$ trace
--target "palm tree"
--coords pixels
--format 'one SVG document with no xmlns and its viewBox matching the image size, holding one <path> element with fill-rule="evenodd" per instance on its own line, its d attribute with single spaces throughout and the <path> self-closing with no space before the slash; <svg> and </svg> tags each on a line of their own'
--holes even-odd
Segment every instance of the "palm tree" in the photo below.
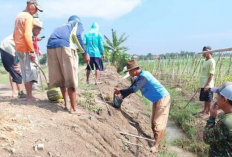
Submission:
<svg viewBox="0 0 232 157">
<path fill-rule="evenodd" d="M 112 43 L 109 39 L 109 38 L 104 35 L 104 36 L 106 43 L 104 43 L 104 46 L 106 50 L 110 50 L 111 52 L 111 62 L 114 66 L 115 65 L 117 53 L 118 54 L 122 52 L 125 52 L 130 49 L 129 48 L 124 46 L 120 46 L 122 43 L 126 41 L 129 36 L 125 37 L 124 38 L 125 34 L 125 33 L 122 34 L 118 40 L 118 38 L 116 33 L 117 32 L 112 29 L 112 40 L 113 38 Z"/>
</svg>

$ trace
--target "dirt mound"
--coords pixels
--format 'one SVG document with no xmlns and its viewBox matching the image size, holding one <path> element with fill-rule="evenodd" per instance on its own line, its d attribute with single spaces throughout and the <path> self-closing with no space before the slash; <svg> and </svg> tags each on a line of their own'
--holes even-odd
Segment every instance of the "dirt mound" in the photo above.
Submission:
<svg viewBox="0 0 232 157">
<path fill-rule="evenodd" d="M 146 156 L 152 156 L 149 147 L 153 143 L 133 137 L 121 135 L 119 131 L 127 132 L 138 136 L 151 137 L 152 133 L 150 127 L 150 120 L 147 114 L 148 110 L 143 104 L 140 96 L 133 94 L 124 100 L 121 109 L 116 109 L 111 106 L 113 94 L 113 89 L 116 87 L 122 88 L 130 85 L 129 81 L 120 79 L 123 78 L 117 73 L 115 67 L 107 66 L 106 71 L 101 74 L 101 80 L 103 83 L 99 85 L 107 101 L 112 112 L 112 116 L 108 115 L 107 110 L 98 90 L 94 84 L 94 80 L 91 73 L 91 78 L 89 86 L 85 84 L 85 72 L 83 69 L 79 75 L 80 83 L 79 81 L 78 102 L 78 109 L 84 110 L 86 114 L 79 116 L 70 114 L 63 109 L 62 102 L 58 103 L 52 103 L 47 100 L 46 92 L 38 92 L 34 95 L 39 97 L 42 101 L 34 103 L 28 103 L 24 100 L 12 99 L 6 96 L 11 96 L 10 86 L 0 89 L 0 144 L 0 156 L 12 156 L 25 157 L 38 156 L 43 157 L 50 156 L 54 157 L 58 156 L 65 157 L 90 157 L 95 156 L 104 157 L 115 156 L 113 157 L 137 156 L 141 157 Z M 126 144 L 125 141 L 129 141 L 144 146 L 142 147 Z"/>
</svg>

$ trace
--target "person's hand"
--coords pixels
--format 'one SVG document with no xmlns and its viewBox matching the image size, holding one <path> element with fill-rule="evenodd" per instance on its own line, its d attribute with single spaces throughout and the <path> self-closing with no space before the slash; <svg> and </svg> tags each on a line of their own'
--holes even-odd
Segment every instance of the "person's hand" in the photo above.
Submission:
<svg viewBox="0 0 232 157">
<path fill-rule="evenodd" d="M 40 41 L 44 38 L 39 37 L 36 38 L 37 41 Z"/>
<path fill-rule="evenodd" d="M 41 57 L 42 59 L 43 55 L 40 50 L 38 53 L 40 58 Z"/>
<path fill-rule="evenodd" d="M 210 109 L 210 116 L 214 117 L 215 119 L 217 115 L 218 106 L 217 103 L 218 102 L 214 103 Z"/>
<path fill-rule="evenodd" d="M 29 56 L 30 56 L 30 60 L 33 62 L 34 62 L 36 58 L 34 53 L 30 53 Z"/>
<path fill-rule="evenodd" d="M 118 95 L 119 93 L 120 95 L 120 89 L 116 88 L 114 88 L 114 94 Z"/>
<path fill-rule="evenodd" d="M 102 55 L 102 59 L 105 60 L 105 55 Z"/>
<path fill-rule="evenodd" d="M 83 57 L 84 60 L 86 64 L 89 64 L 90 58 L 88 53 L 86 53 Z"/>
<path fill-rule="evenodd" d="M 208 91 L 210 87 L 208 84 L 206 86 L 205 84 L 204 91 L 204 92 Z"/>
<path fill-rule="evenodd" d="M 15 67 L 14 65 L 14 70 L 20 73 L 21 73 L 21 70 L 19 62 Z"/>
<path fill-rule="evenodd" d="M 131 83 L 133 83 L 135 81 L 136 77 L 132 76 L 130 76 Z"/>
</svg>

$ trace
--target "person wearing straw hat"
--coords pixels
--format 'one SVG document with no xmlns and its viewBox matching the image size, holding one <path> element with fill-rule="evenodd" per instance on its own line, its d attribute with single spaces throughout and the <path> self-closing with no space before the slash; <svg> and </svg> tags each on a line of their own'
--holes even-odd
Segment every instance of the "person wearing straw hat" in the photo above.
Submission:
<svg viewBox="0 0 232 157">
<path fill-rule="evenodd" d="M 39 4 L 38 0 L 27 0 L 27 5 L 25 10 L 17 15 L 15 22 L 15 26 L 13 35 L 14 39 L 16 52 L 19 57 L 23 81 L 25 85 L 27 93 L 27 97 L 26 100 L 29 101 L 36 101 L 40 100 L 36 98 L 32 95 L 32 86 L 33 82 L 37 82 L 38 78 L 38 70 L 34 62 L 36 58 L 34 53 L 34 49 L 32 39 L 33 18 L 32 14 L 33 15 L 36 14 L 39 9 L 40 12 L 44 12 Z"/>
<path fill-rule="evenodd" d="M 38 18 L 34 18 L 33 24 L 34 24 L 32 32 L 33 34 L 32 38 L 33 42 L 33 46 L 35 51 L 36 57 L 38 64 L 39 64 L 40 57 L 41 59 L 43 56 L 42 52 L 41 52 L 39 47 L 38 45 L 38 41 L 41 41 L 43 38 L 37 36 L 39 35 L 41 30 L 43 27 L 42 28 L 43 23 L 42 20 L 41 20 Z M 32 87 L 34 91 L 35 90 L 39 90 L 39 87 L 40 75 L 38 77 L 38 81 L 33 83 Z"/>
<path fill-rule="evenodd" d="M 203 131 L 203 139 L 205 143 L 210 145 L 209 152 L 208 156 L 213 157 L 231 157 L 232 155 L 232 82 L 226 82 L 219 88 L 215 87 L 211 89 L 211 91 L 217 94 L 217 99 L 216 103 L 213 104 L 210 110 L 210 116 L 205 127 Z M 220 117 L 216 124 L 215 120 L 216 120 L 217 115 L 217 111 L 221 109 L 224 113 L 224 115 Z"/>
<path fill-rule="evenodd" d="M 202 112 L 200 112 L 200 118 L 208 118 L 209 116 L 210 107 L 211 107 L 213 99 L 213 93 L 210 91 L 213 86 L 214 88 L 214 81 L 215 65 L 215 61 L 212 56 L 213 55 L 209 52 L 211 49 L 211 47 L 210 46 L 206 46 L 202 48 L 205 53 L 202 54 L 205 59 L 204 64 L 203 62 L 202 68 L 200 73 L 199 86 L 201 89 L 199 99 L 200 101 L 204 101 L 204 108 Z"/>
<path fill-rule="evenodd" d="M 155 142 L 153 147 L 150 148 L 153 153 L 157 153 L 160 142 L 164 137 L 166 129 L 171 101 L 170 95 L 169 93 L 161 83 L 148 71 L 141 70 L 140 67 L 136 61 L 137 60 L 131 60 L 126 63 L 127 68 L 126 73 L 128 71 L 131 77 L 136 77 L 134 81 L 130 87 L 126 89 L 121 89 L 115 88 L 113 93 L 117 95 L 120 94 L 122 95 L 118 98 L 124 99 L 131 94 L 136 92 L 140 89 L 143 95 L 149 100 L 153 103 L 151 121 L 151 126 L 154 134 Z"/>
</svg>

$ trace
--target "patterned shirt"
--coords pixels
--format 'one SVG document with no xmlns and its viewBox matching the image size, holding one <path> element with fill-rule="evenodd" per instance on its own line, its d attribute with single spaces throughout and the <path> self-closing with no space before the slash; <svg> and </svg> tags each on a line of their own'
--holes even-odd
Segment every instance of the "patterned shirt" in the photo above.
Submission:
<svg viewBox="0 0 232 157">
<path fill-rule="evenodd" d="M 221 119 L 215 124 L 215 119 L 214 117 L 210 117 L 207 121 L 207 123 L 205 127 L 203 132 L 203 136 L 204 142 L 210 145 L 209 154 L 210 157 L 232 157 L 232 113 L 228 113 L 228 114 L 223 115 Z"/>
</svg>

